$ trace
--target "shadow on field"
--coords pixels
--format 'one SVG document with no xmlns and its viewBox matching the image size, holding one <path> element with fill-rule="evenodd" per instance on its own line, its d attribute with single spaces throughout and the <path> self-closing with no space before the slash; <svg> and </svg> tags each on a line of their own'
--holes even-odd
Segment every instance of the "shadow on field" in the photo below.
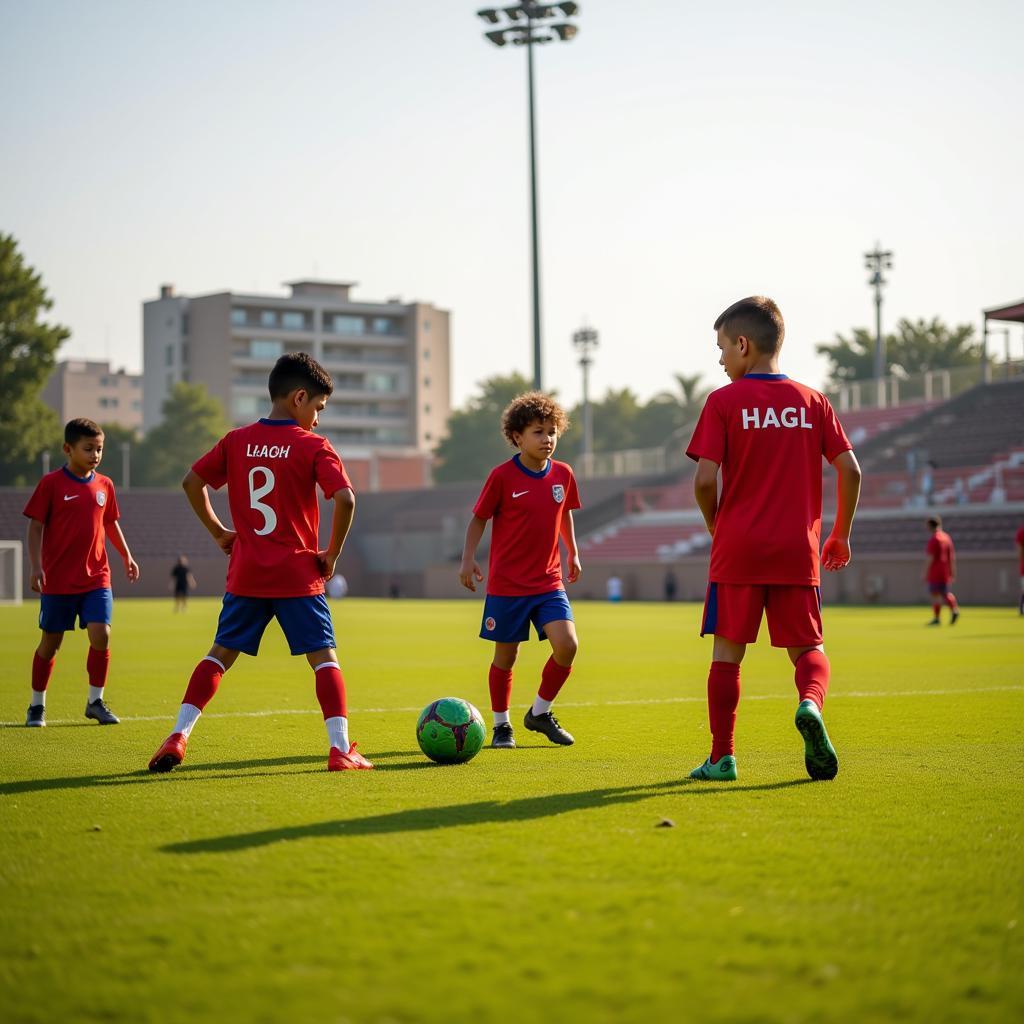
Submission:
<svg viewBox="0 0 1024 1024">
<path fill-rule="evenodd" d="M 811 784 L 812 780 L 804 779 L 755 785 L 727 786 L 684 779 L 643 785 L 606 788 L 501 801 L 493 800 L 428 808 L 420 808 L 345 820 L 336 820 L 169 844 L 159 848 L 162 852 L 180 854 L 231 852 L 306 838 L 342 838 L 355 836 L 424 831 L 467 825 L 524 821 L 576 811 L 642 801 L 659 795 L 724 797 L 736 793 L 770 791 Z"/>
</svg>

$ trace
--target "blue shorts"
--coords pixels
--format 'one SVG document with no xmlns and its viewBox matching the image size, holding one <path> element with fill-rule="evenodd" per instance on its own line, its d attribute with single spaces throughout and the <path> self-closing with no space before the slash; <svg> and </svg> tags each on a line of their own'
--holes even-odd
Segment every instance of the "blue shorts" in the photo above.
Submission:
<svg viewBox="0 0 1024 1024">
<path fill-rule="evenodd" d="M 324 594 L 287 598 L 262 598 L 241 596 L 225 593 L 214 643 L 253 656 L 257 654 L 262 636 L 271 619 L 276 617 L 288 642 L 291 654 L 299 655 L 336 647 L 332 621 Z"/>
<path fill-rule="evenodd" d="M 90 623 L 110 624 L 112 620 L 113 591 L 109 588 L 100 588 L 86 592 L 75 594 L 42 594 L 40 603 L 39 628 L 48 633 L 61 633 L 74 629 L 77 616 L 80 628 L 85 628 Z"/>
<path fill-rule="evenodd" d="M 928 586 L 929 592 L 933 595 L 945 597 L 949 592 L 949 583 L 945 582 L 929 582 Z"/>
<path fill-rule="evenodd" d="M 496 642 L 516 643 L 528 640 L 530 622 L 534 624 L 539 639 L 547 639 L 543 627 L 549 622 L 565 620 L 573 621 L 572 611 L 564 590 L 558 590 L 544 594 L 514 597 L 486 595 L 480 637 Z"/>
</svg>

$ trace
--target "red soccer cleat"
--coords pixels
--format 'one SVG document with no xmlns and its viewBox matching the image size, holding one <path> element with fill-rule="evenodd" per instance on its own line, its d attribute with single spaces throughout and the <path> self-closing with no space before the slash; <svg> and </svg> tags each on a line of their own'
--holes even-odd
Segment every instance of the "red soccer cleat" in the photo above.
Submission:
<svg viewBox="0 0 1024 1024">
<path fill-rule="evenodd" d="M 175 732 L 168 737 L 151 759 L 148 766 L 151 772 L 166 773 L 181 764 L 185 757 L 187 740 L 183 733 Z"/>
<path fill-rule="evenodd" d="M 369 770 L 374 768 L 373 764 L 357 751 L 354 741 L 350 746 L 348 753 L 343 753 L 338 747 L 332 747 L 329 752 L 328 771 L 359 770 Z"/>
</svg>

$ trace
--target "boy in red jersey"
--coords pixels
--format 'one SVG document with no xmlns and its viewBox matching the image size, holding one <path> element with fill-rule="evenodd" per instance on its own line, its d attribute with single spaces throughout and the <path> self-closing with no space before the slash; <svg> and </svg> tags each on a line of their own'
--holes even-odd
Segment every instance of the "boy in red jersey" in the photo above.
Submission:
<svg viewBox="0 0 1024 1024">
<path fill-rule="evenodd" d="M 492 470 L 477 501 L 467 530 L 459 579 L 472 592 L 484 577 L 474 557 L 488 520 L 493 519 L 487 591 L 480 636 L 496 644 L 488 677 L 494 724 L 492 748 L 514 748 L 516 744 L 509 716 L 513 668 L 521 641 L 528 640 L 531 621 L 540 639 L 549 639 L 553 651 L 543 669 L 538 695 L 523 719 L 526 729 L 541 733 L 556 744 L 570 745 L 575 741 L 551 713 L 551 705 L 569 675 L 578 646 L 573 617 L 562 580 L 559 539 L 564 542 L 568 555 L 568 583 L 574 583 L 582 573 L 571 512 L 581 506 L 572 468 L 552 458 L 558 439 L 569 424 L 563 410 L 550 396 L 533 391 L 517 397 L 503 412 L 502 430 L 510 445 L 518 449 L 516 456 Z"/>
<path fill-rule="evenodd" d="M 712 746 L 710 757 L 689 775 L 695 779 L 729 781 L 737 779 L 733 737 L 740 690 L 740 667 L 747 644 L 756 641 L 762 613 L 766 613 L 772 646 L 785 647 L 794 665 L 799 700 L 795 723 L 804 740 L 806 770 L 812 779 L 833 779 L 839 762 L 820 714 L 831 670 L 822 645 L 819 566 L 823 455 L 839 473 L 836 522 L 820 557 L 827 570 L 840 570 L 850 562 L 850 531 L 859 495 L 861 474 L 850 444 L 825 396 L 780 374 L 778 354 L 784 337 L 784 322 L 775 302 L 759 295 L 732 304 L 715 322 L 721 364 L 732 382 L 709 395 L 686 453 L 697 462 L 695 494 L 713 540 L 701 635 L 714 634 L 713 659 L 707 684 Z M 723 479 L 720 499 L 716 482 L 720 468 Z"/>
<path fill-rule="evenodd" d="M 1017 554 L 1019 562 L 1020 582 L 1019 611 L 1019 615 L 1024 616 L 1024 523 L 1016 530 L 1015 539 Z"/>
<path fill-rule="evenodd" d="M 151 771 L 167 773 L 183 761 L 190 732 L 240 652 L 256 656 L 265 627 L 276 617 L 294 655 L 305 655 L 314 672 L 316 694 L 322 710 L 330 746 L 328 771 L 373 768 L 349 741 L 345 685 L 336 655 L 333 626 L 324 592 L 324 580 L 332 576 L 354 515 L 355 498 L 340 459 L 327 439 L 312 433 L 334 385 L 328 373 L 305 352 L 280 356 L 270 376 L 271 417 L 232 431 L 194 465 L 182 482 L 190 504 L 219 547 L 230 556 L 225 597 L 213 646 L 192 672 L 174 730 L 148 763 Z M 317 485 L 334 504 L 330 545 L 318 551 L 319 511 L 316 494 Z M 233 530 L 226 529 L 212 509 L 206 485 L 217 489 L 227 483 Z"/>
<path fill-rule="evenodd" d="M 960 614 L 958 603 L 950 588 L 951 584 L 955 577 L 956 562 L 954 546 L 950 535 L 941 529 L 941 517 L 935 515 L 927 520 L 927 526 L 931 534 L 926 546 L 927 560 L 924 567 L 923 580 L 927 583 L 932 599 L 933 618 L 927 625 L 932 626 L 940 626 L 940 611 L 944 602 L 951 610 L 950 625 L 956 624 Z"/>
<path fill-rule="evenodd" d="M 45 727 L 45 698 L 56 655 L 66 631 L 74 629 L 76 616 L 90 642 L 86 665 L 90 690 L 84 716 L 106 726 L 120 722 L 103 700 L 110 660 L 109 642 L 112 611 L 111 577 L 105 546 L 107 536 L 122 558 L 129 582 L 138 580 L 139 571 L 118 523 L 119 513 L 112 480 L 95 472 L 102 458 L 104 433 L 94 421 L 80 417 L 65 424 L 63 450 L 68 460 L 67 465 L 42 477 L 23 512 L 30 520 L 27 543 L 31 569 L 31 588 L 41 594 L 39 624 L 43 633 L 33 658 L 31 681 L 32 695 L 25 726 Z"/>
</svg>

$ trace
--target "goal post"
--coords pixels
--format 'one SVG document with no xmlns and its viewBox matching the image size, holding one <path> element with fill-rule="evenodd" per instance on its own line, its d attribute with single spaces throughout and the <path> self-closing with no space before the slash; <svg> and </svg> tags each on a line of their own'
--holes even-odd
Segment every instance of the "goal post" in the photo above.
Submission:
<svg viewBox="0 0 1024 1024">
<path fill-rule="evenodd" d="M 0 605 L 22 605 L 23 577 L 23 548 L 21 540 L 0 540 Z"/>
</svg>

